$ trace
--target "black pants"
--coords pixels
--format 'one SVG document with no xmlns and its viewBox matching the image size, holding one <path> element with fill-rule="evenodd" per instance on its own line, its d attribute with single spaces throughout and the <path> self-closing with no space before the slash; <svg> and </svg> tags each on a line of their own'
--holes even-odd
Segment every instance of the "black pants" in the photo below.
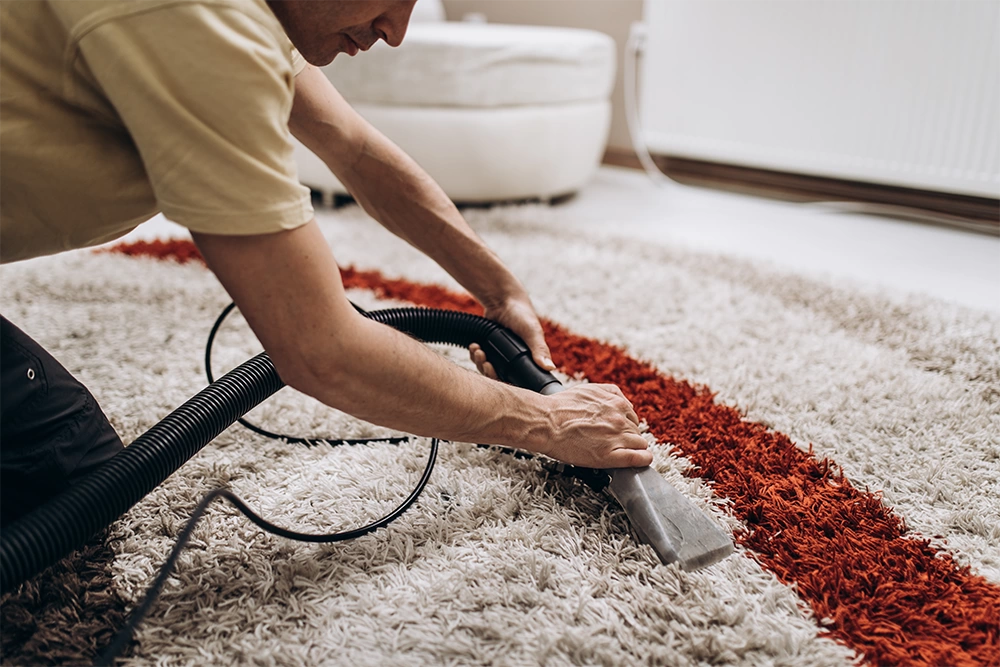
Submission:
<svg viewBox="0 0 1000 667">
<path fill-rule="evenodd" d="M 44 349 L 5 318 L 0 317 L 0 453 L 0 522 L 6 523 L 22 515 L 63 490 L 123 449 L 123 443 L 90 392 Z"/>
</svg>

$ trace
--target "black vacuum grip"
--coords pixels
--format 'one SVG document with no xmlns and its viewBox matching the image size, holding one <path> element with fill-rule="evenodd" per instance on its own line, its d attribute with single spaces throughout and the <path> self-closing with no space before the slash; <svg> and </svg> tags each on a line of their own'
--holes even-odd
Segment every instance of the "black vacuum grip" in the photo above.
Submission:
<svg viewBox="0 0 1000 667">
<path fill-rule="evenodd" d="M 534 362 L 530 350 L 520 337 L 507 329 L 499 328 L 489 334 L 481 346 L 501 381 L 544 394 L 554 393 L 549 385 L 560 385 L 559 380 L 549 372 L 541 368 Z M 549 391 L 544 390 L 548 387 Z"/>
</svg>

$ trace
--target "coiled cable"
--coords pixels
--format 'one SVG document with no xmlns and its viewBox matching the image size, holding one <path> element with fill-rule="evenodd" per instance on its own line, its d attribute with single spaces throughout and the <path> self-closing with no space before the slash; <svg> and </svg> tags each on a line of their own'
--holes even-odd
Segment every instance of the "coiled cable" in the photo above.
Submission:
<svg viewBox="0 0 1000 667">
<path fill-rule="evenodd" d="M 336 439 L 294 436 L 270 431 L 248 421 L 242 416 L 237 419 L 238 423 L 253 432 L 271 439 L 282 440 L 292 444 L 302 444 L 310 447 L 320 445 L 363 444 L 374 442 L 384 442 L 390 444 L 396 444 L 409 441 L 409 436 L 393 436 L 381 438 Z M 232 301 L 218 316 L 211 329 L 207 340 L 205 354 L 205 368 L 207 379 L 210 385 L 215 380 L 211 362 L 214 341 L 223 323 L 237 305 Z M 368 312 L 353 304 L 362 315 L 369 316 Z"/>
<path fill-rule="evenodd" d="M 227 488 L 216 488 L 205 495 L 194 511 L 176 540 L 175 544 L 153 583 L 148 589 L 140 605 L 134 609 L 125 625 L 118 632 L 94 664 L 100 666 L 113 665 L 115 660 L 127 646 L 135 631 L 152 607 L 173 570 L 179 557 L 208 506 L 217 498 L 225 498 L 253 523 L 265 531 L 291 540 L 314 543 L 332 543 L 356 538 L 386 526 L 401 516 L 416 501 L 428 482 L 435 463 L 439 442 L 435 437 L 431 442 L 431 447 L 426 466 L 420 480 L 409 496 L 391 512 L 380 519 L 359 528 L 328 534 L 315 534 L 292 531 L 267 521 L 257 514 L 240 498 Z"/>
</svg>

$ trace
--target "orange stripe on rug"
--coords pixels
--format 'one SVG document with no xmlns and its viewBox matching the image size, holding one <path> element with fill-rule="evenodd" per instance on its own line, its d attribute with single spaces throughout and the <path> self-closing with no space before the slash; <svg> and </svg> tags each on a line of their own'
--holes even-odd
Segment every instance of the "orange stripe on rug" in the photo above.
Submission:
<svg viewBox="0 0 1000 667">
<path fill-rule="evenodd" d="M 614 346 L 571 333 L 552 322 L 543 322 L 554 360 L 566 373 L 582 373 L 592 382 L 619 384 L 658 441 L 669 443 L 698 467 L 693 473 L 711 482 L 715 493 L 730 500 L 732 511 L 749 529 L 736 537 L 761 564 L 808 601 L 827 633 L 879 665 L 948 665 L 957 667 L 1000 664 L 1000 589 L 909 532 L 903 521 L 886 507 L 878 494 L 856 489 L 829 460 L 821 460 L 795 446 L 787 436 L 743 419 L 737 409 L 717 404 L 711 390 L 666 376 Z M 385 298 L 408 301 L 417 305 L 482 312 L 473 298 L 437 286 L 387 278 L 378 272 L 348 269 L 342 271 L 345 287 L 366 288 Z M 121 244 L 111 251 L 188 261 L 199 258 L 190 240 L 143 245 Z"/>
</svg>

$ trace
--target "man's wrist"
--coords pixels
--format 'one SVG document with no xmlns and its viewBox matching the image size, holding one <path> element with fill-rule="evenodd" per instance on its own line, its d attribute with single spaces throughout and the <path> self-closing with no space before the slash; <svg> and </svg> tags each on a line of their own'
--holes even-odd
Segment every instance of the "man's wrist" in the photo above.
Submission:
<svg viewBox="0 0 1000 667">
<path fill-rule="evenodd" d="M 553 427 L 551 415 L 545 404 L 547 397 L 524 389 L 509 387 L 516 407 L 505 412 L 507 423 L 504 427 L 501 445 L 514 447 L 541 454 L 546 454 L 552 439 Z"/>
<path fill-rule="evenodd" d="M 503 311 L 513 302 L 530 301 L 527 291 L 519 281 L 501 265 L 493 274 L 493 279 L 484 280 L 485 285 L 477 290 L 469 289 L 486 311 Z M 495 276 L 500 275 L 499 279 Z"/>
</svg>

